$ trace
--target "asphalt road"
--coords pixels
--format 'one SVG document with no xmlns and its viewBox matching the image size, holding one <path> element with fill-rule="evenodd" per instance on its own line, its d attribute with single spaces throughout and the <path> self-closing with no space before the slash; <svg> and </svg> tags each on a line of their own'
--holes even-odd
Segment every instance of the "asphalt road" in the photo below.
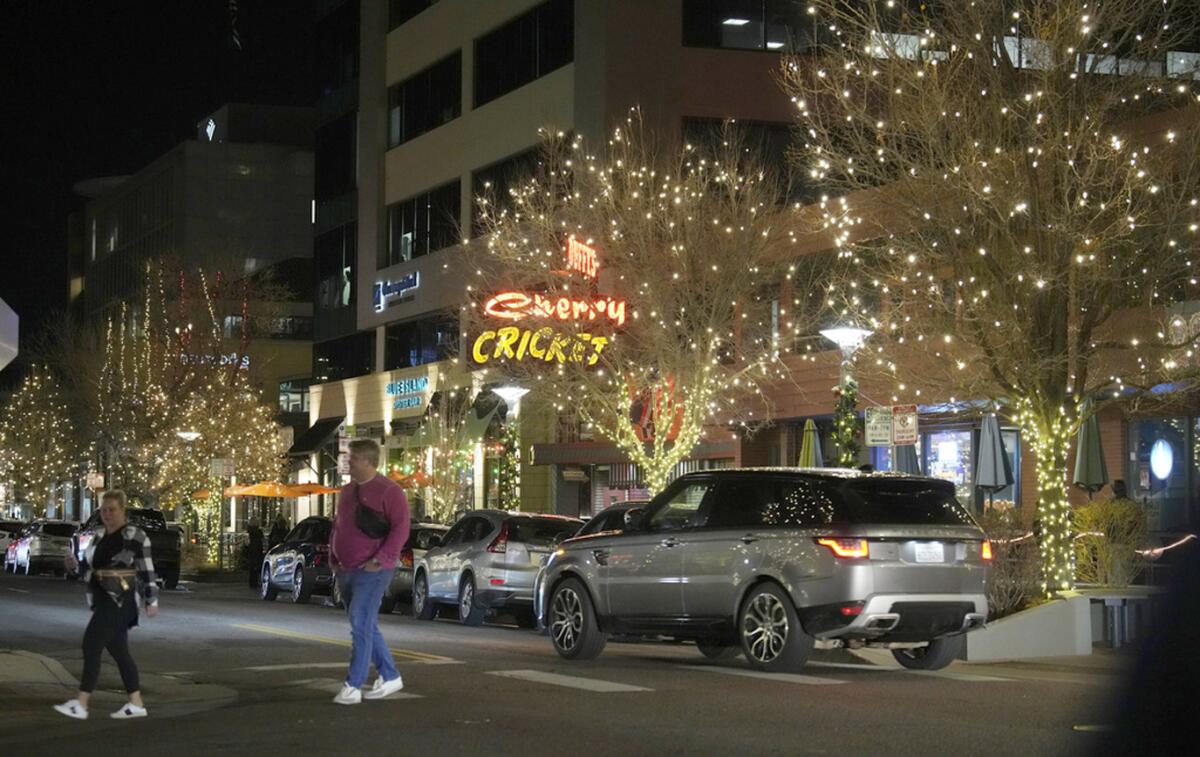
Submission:
<svg viewBox="0 0 1200 757">
<path fill-rule="evenodd" d="M 940 673 L 909 673 L 841 652 L 819 652 L 802 676 L 756 674 L 741 661 L 710 663 L 691 644 L 611 643 L 593 663 L 561 661 L 544 636 L 500 623 L 468 629 L 448 620 L 420 622 L 398 612 L 381 623 L 407 684 L 403 692 L 388 700 L 346 707 L 329 702 L 345 675 L 349 630 L 342 612 L 319 603 L 294 607 L 284 598 L 266 604 L 241 584 L 195 584 L 163 595 L 159 617 L 146 619 L 130 635 L 151 717 L 124 723 L 105 717 L 123 701 L 116 669 L 107 658 L 90 720 L 78 723 L 54 714 L 49 705 L 68 698 L 81 665 L 79 644 L 88 615 L 80 586 L 59 579 L 0 574 L 0 652 L 0 724 L 0 754 L 105 754 L 119 749 L 151 754 L 422 754 L 557 755 L 721 754 L 1056 755 L 1093 753 L 1104 734 L 1086 727 L 1103 723 L 1121 679 L 1114 671 L 1038 664 L 954 665 Z M 56 660 L 59 680 L 39 681 L 24 669 L 50 670 Z"/>
</svg>

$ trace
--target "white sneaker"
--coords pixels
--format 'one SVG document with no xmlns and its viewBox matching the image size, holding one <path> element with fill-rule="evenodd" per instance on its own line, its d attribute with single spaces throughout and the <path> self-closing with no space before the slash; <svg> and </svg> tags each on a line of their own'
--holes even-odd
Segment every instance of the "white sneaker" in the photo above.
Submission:
<svg viewBox="0 0 1200 757">
<path fill-rule="evenodd" d="M 112 713 L 110 717 L 114 719 L 127 719 L 145 717 L 149 714 L 146 708 L 137 706 L 130 702 L 117 711 Z"/>
<path fill-rule="evenodd" d="M 54 705 L 54 710 L 68 717 L 83 720 L 88 719 L 88 710 L 82 706 L 77 699 L 73 699 L 61 704 Z"/>
<path fill-rule="evenodd" d="M 359 704 L 362 700 L 362 694 L 361 689 L 345 684 L 342 689 L 333 699 L 334 703 L 348 705 Z"/>
<path fill-rule="evenodd" d="M 362 695 L 364 699 L 381 699 L 386 697 L 403 689 L 403 681 L 401 676 L 397 674 L 397 678 L 385 682 L 382 678 L 377 679 L 373 687 Z"/>
</svg>

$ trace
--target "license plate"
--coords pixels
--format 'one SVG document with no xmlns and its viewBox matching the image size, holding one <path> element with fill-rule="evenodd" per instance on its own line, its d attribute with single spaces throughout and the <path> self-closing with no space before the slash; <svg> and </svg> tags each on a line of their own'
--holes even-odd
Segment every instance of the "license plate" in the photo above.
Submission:
<svg viewBox="0 0 1200 757">
<path fill-rule="evenodd" d="M 944 561 L 944 552 L 943 545 L 939 542 L 916 542 L 914 546 L 916 563 L 939 563 Z"/>
</svg>

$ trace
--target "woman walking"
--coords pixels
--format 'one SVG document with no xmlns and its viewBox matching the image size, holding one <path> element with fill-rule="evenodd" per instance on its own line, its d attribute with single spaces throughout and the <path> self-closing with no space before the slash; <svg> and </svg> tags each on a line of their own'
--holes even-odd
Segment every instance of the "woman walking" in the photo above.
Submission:
<svg viewBox="0 0 1200 757">
<path fill-rule="evenodd" d="M 117 665 L 130 701 L 110 716 L 116 719 L 144 717 L 148 714 L 141 696 L 137 667 L 128 649 L 128 629 L 138 624 L 138 587 L 139 583 L 147 604 L 146 613 L 150 618 L 156 616 L 158 588 L 151 558 L 151 543 L 144 531 L 126 522 L 126 495 L 121 490 L 109 490 L 101 498 L 100 515 L 104 528 L 103 535 L 89 544 L 81 565 L 72 554 L 67 557 L 67 569 L 80 569 L 87 586 L 88 598 L 93 614 L 85 632 L 82 645 L 84 658 L 83 671 L 77 697 L 53 708 L 62 714 L 77 719 L 87 719 L 89 701 L 99 678 L 101 653 L 106 648 Z"/>
</svg>

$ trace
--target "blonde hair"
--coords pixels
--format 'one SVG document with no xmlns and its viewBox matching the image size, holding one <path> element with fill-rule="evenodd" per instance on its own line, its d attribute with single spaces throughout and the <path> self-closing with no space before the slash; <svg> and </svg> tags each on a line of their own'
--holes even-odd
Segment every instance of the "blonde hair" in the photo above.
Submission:
<svg viewBox="0 0 1200 757">
<path fill-rule="evenodd" d="M 105 490 L 101 496 L 101 503 L 111 500 L 116 501 L 123 510 L 127 508 L 127 503 L 128 499 L 126 494 L 123 490 L 117 489 Z"/>
</svg>

